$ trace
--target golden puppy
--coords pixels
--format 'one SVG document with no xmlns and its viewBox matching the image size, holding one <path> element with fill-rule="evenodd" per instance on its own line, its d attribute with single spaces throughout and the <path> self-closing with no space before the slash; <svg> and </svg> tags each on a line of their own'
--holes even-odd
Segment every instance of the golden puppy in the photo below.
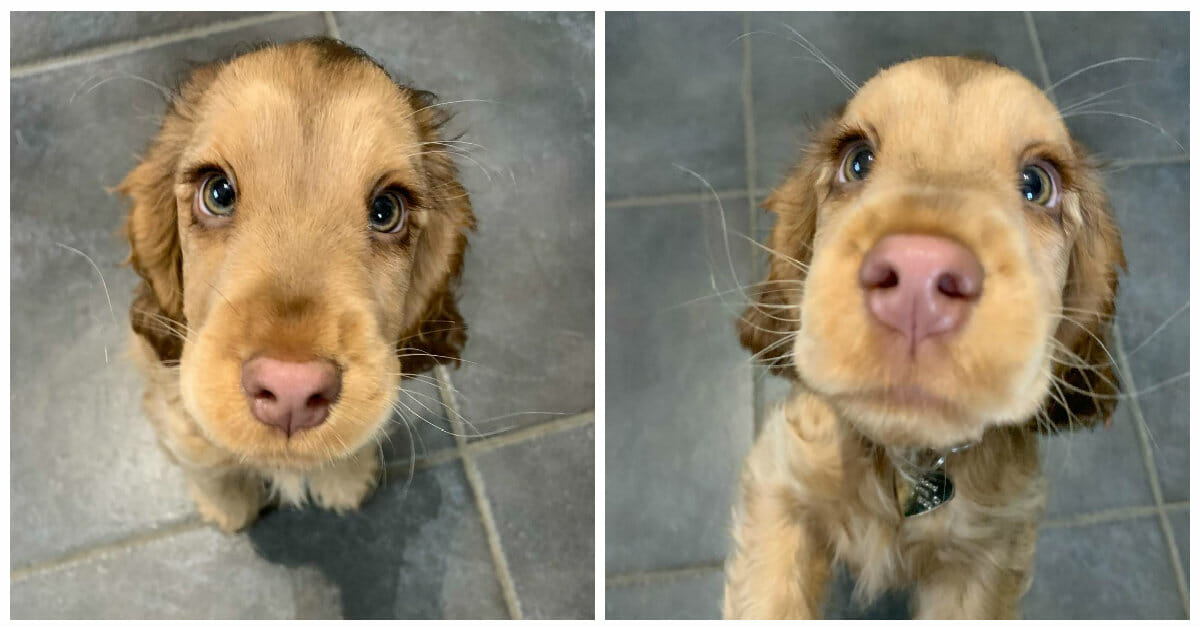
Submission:
<svg viewBox="0 0 1200 630">
<path fill-rule="evenodd" d="M 397 84 L 365 53 L 329 39 L 315 39 L 267 48 L 196 69 L 170 104 L 155 142 L 118 188 L 133 201 L 125 228 L 131 247 L 130 262 L 143 281 L 131 309 L 135 356 L 148 381 L 143 404 L 163 446 L 184 470 L 200 514 L 229 532 L 250 524 L 271 494 L 292 505 L 308 500 L 337 511 L 356 508 L 373 487 L 379 470 L 378 451 L 402 375 L 429 368 L 434 360 L 455 360 L 466 338 L 453 295 L 474 213 L 438 131 L 445 119 L 428 94 Z"/>
<path fill-rule="evenodd" d="M 914 586 L 916 618 L 1017 617 L 1020 597 L 1031 584 L 1033 554 L 1045 493 L 1036 451 L 1036 431 L 1108 422 L 1118 389 L 1105 345 L 1123 253 L 1097 173 L 1041 90 L 1015 72 L 989 62 L 963 58 L 925 58 L 894 65 L 861 87 L 838 116 L 817 132 L 801 162 L 765 204 L 778 218 L 772 234 L 769 276 L 739 323 L 742 343 L 796 383 L 789 400 L 771 412 L 745 465 L 735 523 L 735 550 L 727 564 L 725 617 L 808 618 L 820 616 L 832 562 L 845 562 L 857 578 L 855 597 L 867 602 L 889 587 Z"/>
</svg>

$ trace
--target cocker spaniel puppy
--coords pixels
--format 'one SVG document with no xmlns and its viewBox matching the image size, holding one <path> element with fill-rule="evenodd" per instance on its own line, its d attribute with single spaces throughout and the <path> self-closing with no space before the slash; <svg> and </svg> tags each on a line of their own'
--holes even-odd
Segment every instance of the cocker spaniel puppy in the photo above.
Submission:
<svg viewBox="0 0 1200 630">
<path fill-rule="evenodd" d="M 1123 252 L 1097 172 L 1041 90 L 1017 73 L 988 61 L 955 57 L 918 59 L 889 67 L 860 88 L 837 116 L 817 131 L 802 160 L 765 204 L 778 218 L 769 242 L 771 270 L 738 324 L 742 343 L 795 383 L 789 399 L 770 413 L 745 464 L 735 516 L 735 549 L 726 566 L 725 617 L 808 618 L 820 616 L 833 562 L 844 562 L 856 577 L 856 598 L 866 602 L 890 587 L 913 587 L 913 614 L 919 618 L 1005 618 L 1019 615 L 1019 599 L 1032 583 L 1034 545 L 1046 494 L 1038 463 L 1036 433 L 1108 422 L 1119 390 L 1106 343 Z"/>
<path fill-rule="evenodd" d="M 135 357 L 148 382 L 142 403 L 163 447 L 183 469 L 201 516 L 230 532 L 249 525 L 270 498 L 297 505 L 309 500 L 336 511 L 355 509 L 372 489 L 379 473 L 378 441 L 384 435 L 402 375 L 430 368 L 435 360 L 456 360 L 466 338 L 453 295 L 474 216 L 439 130 L 446 117 L 429 94 L 396 83 L 363 52 L 330 39 L 314 39 L 266 48 L 196 69 L 171 101 L 156 140 L 118 188 L 133 201 L 125 229 L 131 248 L 130 262 L 142 280 L 131 310 Z"/>
</svg>

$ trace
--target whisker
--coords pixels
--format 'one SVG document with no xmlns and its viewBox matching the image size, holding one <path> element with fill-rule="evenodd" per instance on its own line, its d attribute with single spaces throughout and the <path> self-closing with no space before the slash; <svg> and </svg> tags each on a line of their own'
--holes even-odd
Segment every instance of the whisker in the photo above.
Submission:
<svg viewBox="0 0 1200 630">
<path fill-rule="evenodd" d="M 1052 84 L 1043 90 L 1044 93 L 1051 91 L 1062 84 L 1090 70 L 1117 63 L 1132 62 L 1154 62 L 1154 59 L 1135 57 L 1120 57 L 1092 64 L 1081 69 L 1071 73 Z"/>
</svg>

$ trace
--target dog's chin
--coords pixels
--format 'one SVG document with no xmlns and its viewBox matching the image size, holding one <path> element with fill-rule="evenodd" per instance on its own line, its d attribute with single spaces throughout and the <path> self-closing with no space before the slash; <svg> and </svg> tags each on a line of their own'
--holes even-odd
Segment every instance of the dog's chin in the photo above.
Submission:
<svg viewBox="0 0 1200 630">
<path fill-rule="evenodd" d="M 916 448 L 946 449 L 979 441 L 987 430 L 994 427 L 1024 423 L 1037 412 L 1037 404 L 1032 400 L 1011 400 L 999 407 L 984 410 L 985 406 L 963 401 L 919 385 L 890 386 L 866 385 L 845 389 L 823 391 L 820 384 L 806 383 L 812 390 L 822 395 L 833 404 L 839 415 L 869 440 L 885 446 Z"/>
</svg>

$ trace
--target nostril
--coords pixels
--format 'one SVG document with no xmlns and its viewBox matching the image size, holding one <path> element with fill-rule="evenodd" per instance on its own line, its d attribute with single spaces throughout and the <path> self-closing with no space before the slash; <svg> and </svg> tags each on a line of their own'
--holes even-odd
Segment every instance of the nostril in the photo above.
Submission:
<svg viewBox="0 0 1200 630">
<path fill-rule="evenodd" d="M 269 402 L 273 402 L 277 400 L 277 396 L 272 392 L 268 390 L 262 390 L 254 394 L 254 399 Z"/>
<path fill-rule="evenodd" d="M 324 395 L 317 393 L 319 394 L 314 394 L 309 397 L 306 402 L 306 406 L 311 408 L 318 407 L 327 406 L 331 404 L 329 400 Z"/>
<path fill-rule="evenodd" d="M 886 289 L 893 288 L 899 285 L 900 277 L 895 267 L 885 262 L 877 262 L 873 264 L 864 265 L 860 278 L 860 282 L 864 289 Z"/>
<path fill-rule="evenodd" d="M 966 297 L 961 287 L 961 279 L 950 273 L 943 273 L 938 277 L 937 284 L 938 291 L 943 295 L 953 298 L 961 298 Z"/>
<path fill-rule="evenodd" d="M 883 289 L 892 288 L 899 284 L 899 276 L 894 269 L 888 268 L 883 278 L 877 283 L 875 288 Z"/>
<path fill-rule="evenodd" d="M 936 288 L 941 295 L 954 299 L 964 299 L 968 300 L 980 297 L 979 281 L 967 276 L 952 272 L 943 272 L 937 277 Z"/>
</svg>

